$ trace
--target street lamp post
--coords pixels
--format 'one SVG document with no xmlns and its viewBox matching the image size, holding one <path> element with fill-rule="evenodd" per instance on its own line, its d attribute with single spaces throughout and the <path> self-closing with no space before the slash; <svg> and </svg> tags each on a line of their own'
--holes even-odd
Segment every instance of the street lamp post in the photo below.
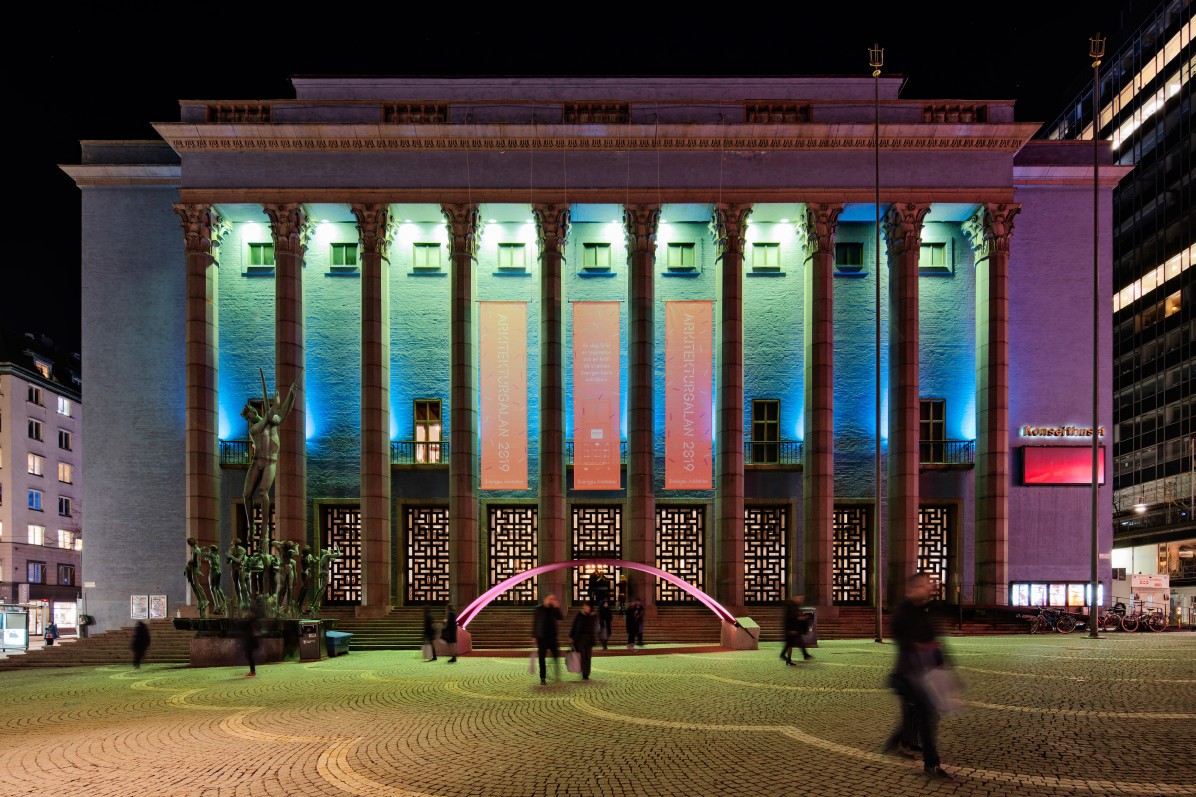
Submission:
<svg viewBox="0 0 1196 797">
<path fill-rule="evenodd" d="M 1089 55 L 1092 59 L 1093 77 L 1093 119 L 1092 128 L 1093 150 L 1093 369 L 1091 508 L 1091 589 L 1089 605 L 1089 638 L 1099 638 L 1098 619 L 1099 551 L 1098 496 L 1099 489 L 1098 470 L 1100 452 L 1098 436 L 1099 424 L 1099 332 L 1100 328 L 1099 259 L 1099 156 L 1100 100 L 1099 67 L 1105 51 L 1105 39 L 1098 32 L 1090 41 Z"/>
<path fill-rule="evenodd" d="M 876 221 L 875 232 L 875 458 L 875 519 L 872 543 L 873 551 L 875 594 L 875 642 L 883 642 L 882 615 L 882 603 L 883 595 L 881 543 L 882 512 L 881 451 L 881 280 L 880 245 L 881 215 L 879 193 L 880 172 L 879 167 L 879 78 L 883 64 L 884 51 L 877 42 L 869 50 L 869 64 L 873 68 L 874 88 L 874 161 L 875 171 L 874 194 Z"/>
</svg>

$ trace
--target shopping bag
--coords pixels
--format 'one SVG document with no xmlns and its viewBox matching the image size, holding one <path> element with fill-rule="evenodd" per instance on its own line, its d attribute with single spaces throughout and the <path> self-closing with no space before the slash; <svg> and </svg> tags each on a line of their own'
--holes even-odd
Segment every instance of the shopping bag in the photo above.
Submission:
<svg viewBox="0 0 1196 797">
<path fill-rule="evenodd" d="M 581 673 L 581 668 L 580 653 L 575 650 L 571 650 L 565 655 L 567 672 L 574 673 Z"/>
<path fill-rule="evenodd" d="M 538 675 L 538 663 L 539 661 L 538 652 L 532 651 L 529 657 L 528 671 L 530 675 Z"/>
<path fill-rule="evenodd" d="M 946 666 L 928 668 L 923 677 L 923 685 L 934 706 L 939 713 L 946 715 L 959 713 L 965 708 L 966 702 L 963 697 L 962 683 L 953 668 Z"/>
<path fill-rule="evenodd" d="M 422 654 L 423 660 L 428 661 L 432 660 L 434 656 L 433 647 L 431 643 L 424 643 L 422 647 Z"/>
</svg>

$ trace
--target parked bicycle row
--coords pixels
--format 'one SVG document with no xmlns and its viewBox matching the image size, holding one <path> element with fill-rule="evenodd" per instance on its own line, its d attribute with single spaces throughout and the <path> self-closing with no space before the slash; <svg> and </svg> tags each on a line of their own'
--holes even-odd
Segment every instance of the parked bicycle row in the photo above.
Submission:
<svg viewBox="0 0 1196 797">
<path fill-rule="evenodd" d="M 1161 608 L 1146 608 L 1139 606 L 1130 611 L 1124 603 L 1118 602 L 1108 609 L 1103 608 L 1098 612 L 1097 621 L 1099 630 L 1107 632 L 1118 631 L 1130 632 L 1141 631 L 1160 632 L 1166 630 L 1169 624 L 1169 618 Z M 1018 615 L 1030 621 L 1030 634 L 1055 632 L 1065 634 L 1086 626 L 1087 618 L 1061 609 L 1040 606 L 1036 615 Z"/>
</svg>

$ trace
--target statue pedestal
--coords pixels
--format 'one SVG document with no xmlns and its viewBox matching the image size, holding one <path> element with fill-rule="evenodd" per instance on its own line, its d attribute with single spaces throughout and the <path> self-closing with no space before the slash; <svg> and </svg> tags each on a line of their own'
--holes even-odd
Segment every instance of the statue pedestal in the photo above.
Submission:
<svg viewBox="0 0 1196 797">
<path fill-rule="evenodd" d="M 736 618 L 739 626 L 723 621 L 721 632 L 721 643 L 723 647 L 739 650 L 755 650 L 759 648 L 759 641 L 760 629 L 757 623 L 750 618 L 744 617 Z"/>
<path fill-rule="evenodd" d="M 191 667 L 216 667 L 249 666 L 244 651 L 244 642 L 247 624 L 257 622 L 257 649 L 255 653 L 255 664 L 263 664 L 300 660 L 300 619 L 277 619 L 253 621 L 245 619 L 213 618 L 175 618 L 173 623 L 176 629 L 195 631 L 195 636 L 190 642 L 189 658 Z M 320 659 L 325 655 L 324 632 L 334 629 L 336 620 L 321 620 L 319 634 Z"/>
</svg>

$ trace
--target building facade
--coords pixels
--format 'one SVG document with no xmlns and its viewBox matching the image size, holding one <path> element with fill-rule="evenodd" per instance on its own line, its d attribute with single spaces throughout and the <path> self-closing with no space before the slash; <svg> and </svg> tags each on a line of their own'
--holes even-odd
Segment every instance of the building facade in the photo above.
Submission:
<svg viewBox="0 0 1196 797">
<path fill-rule="evenodd" d="M 78 603 L 81 596 L 82 488 L 81 368 L 78 355 L 63 351 L 45 336 L 5 334 L 0 335 L 0 600 L 11 603 L 45 605 L 38 620 L 53 618 L 63 631 L 77 627 Z"/>
<path fill-rule="evenodd" d="M 298 391 L 296 407 L 282 424 L 273 518 L 277 536 L 346 552 L 334 563 L 327 598 L 371 615 L 405 603 L 465 603 L 493 584 L 538 564 L 608 557 L 649 564 L 680 576 L 739 612 L 798 593 L 825 610 L 891 599 L 914 569 L 934 571 L 950 602 L 1080 604 L 1092 568 L 1091 434 L 1111 427 L 1108 321 L 1092 341 L 1092 180 L 1090 147 L 1029 140 L 1040 125 L 1015 122 L 1011 101 L 939 103 L 900 99 L 901 78 L 547 78 L 407 79 L 295 78 L 296 99 L 249 103 L 183 101 L 180 121 L 155 125 L 161 142 L 84 142 L 82 163 L 63 167 L 83 190 L 83 337 L 106 356 L 88 371 L 89 478 L 89 608 L 103 626 L 126 623 L 129 594 L 161 593 L 184 602 L 185 538 L 225 548 L 247 528 L 241 492 L 249 455 L 242 407 L 269 392 Z M 502 597 L 527 603 L 550 591 L 580 600 L 583 570 L 551 572 Z M 1105 148 L 1100 262 L 1108 264 L 1109 192 L 1124 173 Z M 630 572 L 630 592 L 652 603 L 684 602 L 686 595 Z M 1100 579 L 1109 582 L 1110 486 L 1100 486 Z M 1098 290 L 1104 307 L 1113 299 L 1105 267 Z M 1093 385 L 1093 345 L 1105 363 Z M 1092 423 L 1092 391 L 1101 396 L 1099 423 Z M 879 436 L 884 461 L 878 486 L 875 447 Z"/>
<path fill-rule="evenodd" d="M 1133 593 L 1125 576 L 1135 574 L 1168 574 L 1175 589 L 1171 607 L 1196 611 L 1196 401 L 1196 314 L 1191 267 L 1196 256 L 1196 205 L 1192 202 L 1195 176 L 1192 73 L 1196 65 L 1191 0 L 1166 0 L 1144 9 L 1132 19 L 1101 66 L 1099 137 L 1111 141 L 1117 163 L 1135 167 L 1113 192 L 1114 268 L 1113 326 L 1114 332 L 1114 561 L 1119 595 L 1130 601 Z M 1094 113 L 1092 78 L 1059 118 L 1039 134 L 1051 140 L 1091 139 Z"/>
</svg>

